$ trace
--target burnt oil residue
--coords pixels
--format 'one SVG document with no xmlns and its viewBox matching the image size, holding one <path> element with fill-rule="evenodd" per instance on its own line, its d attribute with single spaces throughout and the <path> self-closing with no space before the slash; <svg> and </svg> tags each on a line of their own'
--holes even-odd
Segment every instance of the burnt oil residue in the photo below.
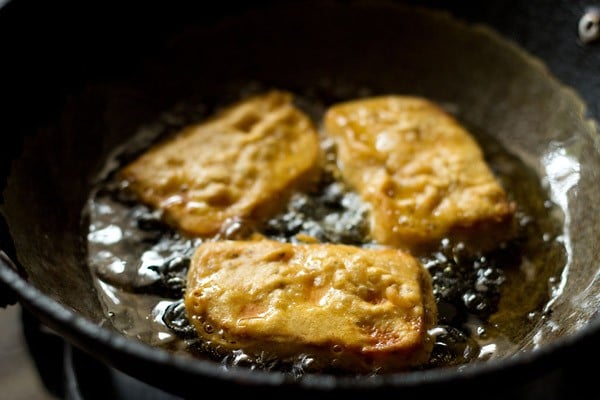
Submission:
<svg viewBox="0 0 600 400">
<path fill-rule="evenodd" d="M 429 332 L 436 338 L 430 362 L 421 368 L 459 367 L 468 363 L 511 355 L 523 347 L 527 336 L 546 319 L 545 305 L 552 300 L 548 287 L 560 274 L 564 266 L 565 250 L 560 238 L 562 228 L 558 206 L 552 202 L 538 175 L 521 160 L 479 129 L 472 128 L 474 135 L 481 144 L 489 164 L 517 207 L 516 217 L 517 235 L 487 253 L 473 252 L 463 244 L 444 239 L 437 248 L 418 257 L 432 276 L 434 294 L 439 312 L 438 325 Z M 107 318 L 106 323 L 123 334 L 179 354 L 212 359 L 223 364 L 284 371 L 298 378 L 311 369 L 310 355 L 299 355 L 295 360 L 278 360 L 266 354 L 256 357 L 240 352 L 228 353 L 199 340 L 188 321 L 182 301 L 190 259 L 202 239 L 186 237 L 163 223 L 161 214 L 136 201 L 114 176 L 120 166 L 152 143 L 205 116 L 207 107 L 180 107 L 149 127 L 145 127 L 134 140 L 114 153 L 89 200 L 86 212 L 89 218 L 88 259 Z M 310 241 L 368 246 L 377 246 L 368 239 L 368 209 L 357 194 L 342 181 L 336 168 L 335 146 L 323 138 L 322 146 L 325 157 L 324 172 L 318 184 L 309 191 L 294 193 L 281 212 L 262 224 L 239 220 L 231 221 L 216 239 L 241 239 L 257 233 L 276 240 L 295 243 Z M 316 101 L 314 95 L 299 96 L 298 103 L 313 119 L 319 119 L 330 100 Z M 195 115 L 184 110 L 203 110 Z"/>
</svg>

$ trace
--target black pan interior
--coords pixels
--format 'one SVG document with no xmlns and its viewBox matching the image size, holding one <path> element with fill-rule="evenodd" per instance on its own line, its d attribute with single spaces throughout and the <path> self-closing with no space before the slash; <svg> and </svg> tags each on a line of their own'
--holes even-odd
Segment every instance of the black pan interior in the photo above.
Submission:
<svg viewBox="0 0 600 400">
<path fill-rule="evenodd" d="M 61 15 L 68 7 L 41 5 L 36 21 L 50 32 L 47 38 L 6 24 L 22 36 L 21 44 L 8 46 L 13 57 L 5 77 L 9 102 L 7 126 L 16 141 L 4 147 L 1 171 L 3 233 L 1 246 L 20 267 L 29 284 L 70 311 L 95 325 L 107 325 L 106 316 L 94 288 L 86 261 L 86 222 L 82 215 L 88 196 L 111 152 L 161 113 L 183 103 L 216 107 L 240 96 L 239 88 L 253 84 L 315 95 L 327 103 L 364 94 L 404 93 L 421 95 L 455 106 L 459 117 L 468 124 L 485 130 L 539 174 L 547 190 L 561 188 L 548 169 L 548 156 L 561 156 L 577 169 L 577 182 L 556 199 L 566 214 L 561 216 L 568 241 L 568 278 L 559 289 L 565 296 L 557 296 L 548 328 L 523 335 L 522 346 L 529 349 L 536 340 L 549 344 L 588 326 L 598 308 L 598 241 L 600 234 L 597 175 L 600 170 L 599 145 L 595 126 L 587 117 L 597 117 L 598 103 L 593 89 L 599 78 L 586 68 L 592 59 L 576 44 L 580 57 L 570 67 L 550 58 L 549 62 L 561 79 L 577 87 L 590 108 L 573 92 L 562 85 L 540 62 L 481 27 L 464 25 L 445 13 L 433 13 L 391 2 L 343 2 L 258 3 L 253 6 L 227 9 L 175 5 L 167 10 L 122 8 L 115 17 L 115 9 L 93 3 L 91 11 L 76 8 L 82 17 L 74 20 Z M 542 56 L 565 46 L 561 41 L 553 50 L 543 46 L 552 39 L 533 35 L 532 26 L 540 24 L 535 7 L 496 2 L 474 8 L 458 2 L 453 11 L 464 18 L 492 23 Z M 189 378 L 207 373 L 227 381 L 218 371 L 218 365 L 191 366 L 190 360 L 173 360 L 143 347 L 115 343 L 107 340 L 112 351 L 99 356 L 131 372 L 135 365 L 157 363 L 165 375 L 182 369 Z M 423 378 L 397 377 L 357 384 L 369 386 L 412 386 Z M 108 332 L 87 340 L 79 337 L 86 330 L 76 326 L 63 327 L 54 327 L 95 353 L 89 344 Z M 251 383 L 280 382 L 280 377 L 257 377 L 241 375 Z M 85 18 L 93 12 L 113 23 L 96 25 Z M 425 380 L 447 380 L 443 373 L 424 374 Z M 17 0 L 4 13 L 23 13 Z M 317 379 L 320 389 L 340 383 Z M 148 381 L 154 376 L 144 367 L 140 376 Z M 60 18 L 50 23 L 43 11 Z M 556 16 L 567 2 L 556 2 Z M 41 318 L 56 322 L 55 317 L 40 314 Z M 131 359 L 119 355 L 125 348 Z M 578 8 L 568 10 L 571 19 Z"/>
</svg>

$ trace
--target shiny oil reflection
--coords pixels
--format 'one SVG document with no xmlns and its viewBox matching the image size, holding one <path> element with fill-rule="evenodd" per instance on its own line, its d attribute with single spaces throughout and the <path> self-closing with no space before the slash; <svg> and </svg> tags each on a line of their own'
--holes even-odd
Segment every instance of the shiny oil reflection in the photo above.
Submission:
<svg viewBox="0 0 600 400">
<path fill-rule="evenodd" d="M 576 189 L 580 179 L 580 165 L 579 161 L 570 151 L 571 145 L 567 142 L 552 141 L 549 145 L 548 151 L 541 159 L 542 164 L 546 173 L 545 181 L 549 188 L 552 201 L 559 205 L 560 208 L 565 211 L 563 225 L 564 228 L 563 233 L 557 240 L 564 244 L 566 251 L 566 263 L 559 280 L 553 285 L 551 299 L 545 306 L 546 311 L 550 309 L 558 297 L 563 293 L 566 283 L 572 261 L 572 245 L 569 231 L 571 227 L 571 217 L 568 211 L 570 196 L 576 196 Z"/>
</svg>

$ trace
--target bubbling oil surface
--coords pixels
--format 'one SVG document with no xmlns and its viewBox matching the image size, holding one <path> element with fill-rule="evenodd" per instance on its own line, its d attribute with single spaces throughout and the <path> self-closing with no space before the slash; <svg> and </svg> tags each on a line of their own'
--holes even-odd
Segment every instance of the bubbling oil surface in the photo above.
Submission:
<svg viewBox="0 0 600 400">
<path fill-rule="evenodd" d="M 541 325 L 546 317 L 545 305 L 552 301 L 552 285 L 559 279 L 565 260 L 559 207 L 552 202 L 539 177 L 522 160 L 511 154 L 489 135 L 475 127 L 468 127 L 481 145 L 488 163 L 517 206 L 516 216 L 518 228 L 516 237 L 485 254 L 473 253 L 462 244 L 443 240 L 435 251 L 418 257 L 432 275 L 434 294 L 439 312 L 438 325 L 429 332 L 436 338 L 431 360 L 421 368 L 459 367 L 468 363 L 507 356 L 521 350 L 524 337 Z M 204 119 L 216 105 L 182 104 L 140 129 L 133 139 L 114 151 L 89 198 L 85 215 L 89 218 L 88 262 L 110 326 L 125 335 L 180 354 L 213 359 L 224 364 L 279 370 L 299 379 L 316 362 L 308 355 L 300 355 L 292 360 L 279 360 L 268 354 L 253 356 L 240 351 L 228 353 L 200 340 L 187 320 L 182 302 L 189 260 L 202 239 L 185 237 L 162 223 L 160 212 L 137 202 L 113 175 L 119 168 L 156 141 L 175 133 L 185 126 Z M 294 242 L 302 235 L 308 235 L 322 242 L 343 243 L 361 246 L 372 246 L 367 240 L 367 209 L 357 194 L 336 178 L 334 145 L 324 138 L 321 143 L 327 160 L 322 180 L 313 191 L 293 195 L 283 211 L 262 225 L 260 233 L 275 240 Z M 312 89 L 297 97 L 296 102 L 314 121 L 319 121 L 328 105 L 336 101 L 370 95 L 366 89 L 345 89 L 334 94 Z M 255 224 L 237 220 L 229 222 L 216 239 L 244 238 L 257 229 Z M 254 84 L 239 93 L 239 97 L 262 90 L 262 86 Z M 338 372 L 333 365 L 331 370 L 317 372 Z"/>
</svg>

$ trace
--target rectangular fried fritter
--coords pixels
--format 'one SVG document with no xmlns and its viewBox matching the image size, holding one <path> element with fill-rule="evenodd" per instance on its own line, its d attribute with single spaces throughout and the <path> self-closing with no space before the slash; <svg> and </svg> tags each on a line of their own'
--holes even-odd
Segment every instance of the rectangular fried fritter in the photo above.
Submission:
<svg viewBox="0 0 600 400">
<path fill-rule="evenodd" d="M 313 124 L 306 115 L 292 104 L 292 96 L 286 92 L 273 91 L 240 101 L 208 120 L 188 127 L 173 138 L 150 149 L 120 171 L 120 177 L 127 182 L 130 189 L 146 204 L 162 210 L 166 221 L 188 235 L 211 236 L 220 231 L 226 222 L 232 219 L 260 219 L 282 206 L 287 195 L 296 188 L 310 180 L 317 170 L 320 149 L 318 136 Z"/>
<path fill-rule="evenodd" d="M 471 246 L 484 250 L 496 245 L 511 234 L 511 221 L 515 207 L 487 164 L 476 140 L 455 119 L 433 103 L 422 98 L 405 96 L 382 96 L 337 104 L 328 109 L 325 118 L 325 132 L 335 139 L 338 149 L 338 164 L 344 179 L 357 190 L 370 207 L 370 222 L 372 238 L 380 243 L 413 250 L 431 247 L 445 237 L 466 242 Z"/>
<path fill-rule="evenodd" d="M 231 351 L 240 349 L 250 355 L 268 354 L 283 359 L 305 354 L 315 358 L 315 365 L 322 367 L 331 366 L 356 372 L 390 371 L 401 370 L 426 363 L 434 344 L 427 331 L 436 323 L 437 313 L 429 273 L 414 257 L 398 249 L 368 249 L 338 244 L 291 244 L 268 240 L 254 241 L 216 241 L 202 243 L 194 254 L 188 274 L 185 304 L 188 317 L 201 338 L 220 348 Z"/>
</svg>

